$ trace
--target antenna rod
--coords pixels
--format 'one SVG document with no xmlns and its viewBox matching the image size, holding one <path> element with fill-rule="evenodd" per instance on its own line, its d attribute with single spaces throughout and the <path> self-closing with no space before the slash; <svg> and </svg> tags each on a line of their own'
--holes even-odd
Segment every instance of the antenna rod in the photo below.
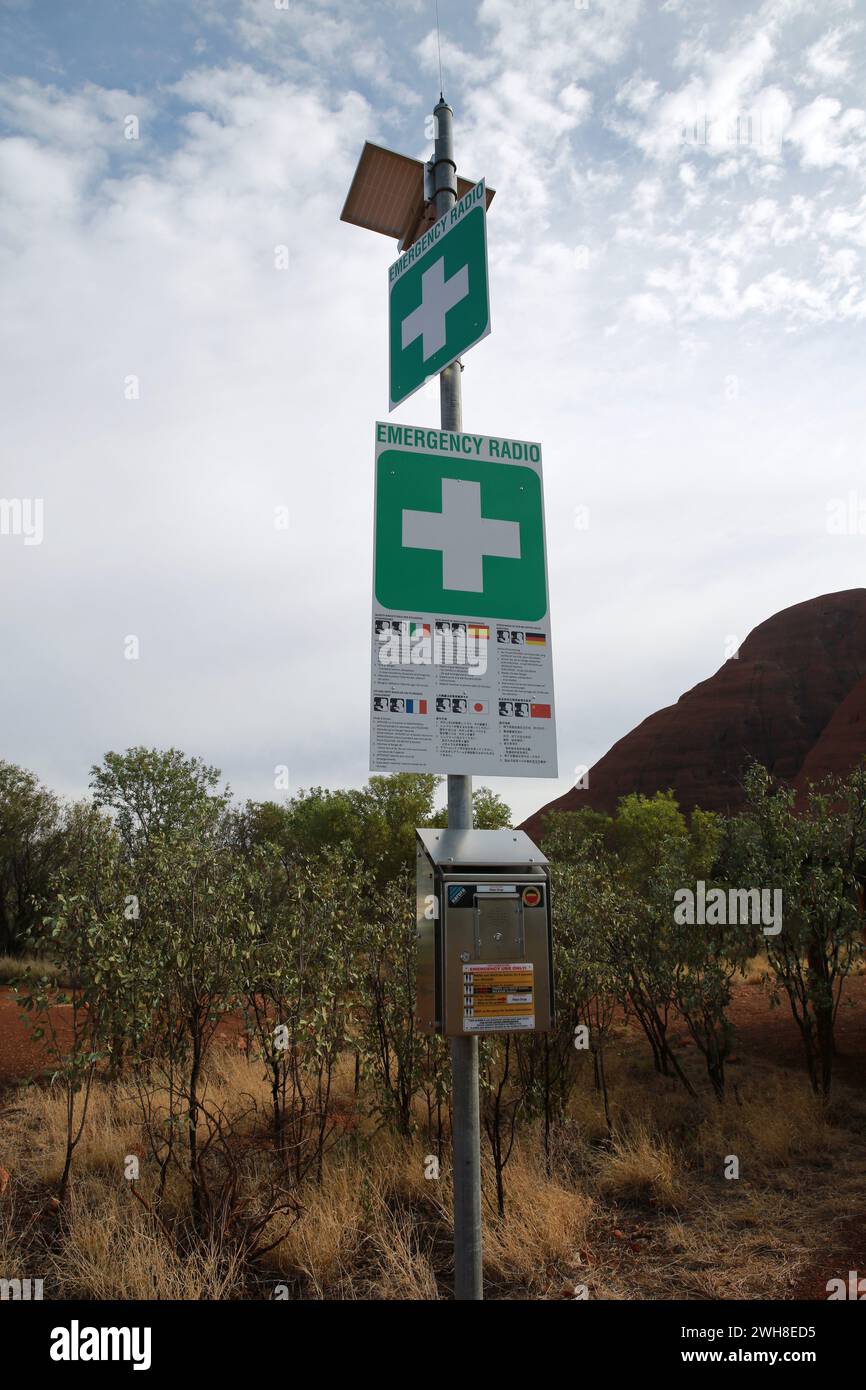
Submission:
<svg viewBox="0 0 866 1390">
<path fill-rule="evenodd" d="M 437 40 L 439 74 L 440 96 L 440 102 L 444 100 L 444 90 L 442 70 L 441 45 L 441 41 L 438 0 L 435 1 Z"/>
</svg>

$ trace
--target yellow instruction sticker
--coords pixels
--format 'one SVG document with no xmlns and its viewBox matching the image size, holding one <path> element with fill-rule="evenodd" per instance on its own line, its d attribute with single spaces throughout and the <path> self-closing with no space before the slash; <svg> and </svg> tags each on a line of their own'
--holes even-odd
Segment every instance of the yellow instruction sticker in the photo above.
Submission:
<svg viewBox="0 0 866 1390">
<path fill-rule="evenodd" d="M 530 1030 L 535 1029 L 534 998 L 534 975 L 532 963 L 467 963 L 463 970 L 464 1002 L 464 1032 L 484 1032 Z"/>
</svg>

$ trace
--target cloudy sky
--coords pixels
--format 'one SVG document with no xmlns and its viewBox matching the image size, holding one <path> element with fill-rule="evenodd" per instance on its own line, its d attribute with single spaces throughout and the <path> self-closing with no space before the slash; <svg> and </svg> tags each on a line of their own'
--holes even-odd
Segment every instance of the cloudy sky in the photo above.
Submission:
<svg viewBox="0 0 866 1390">
<path fill-rule="evenodd" d="M 239 796 L 273 797 L 275 766 L 288 765 L 292 787 L 359 785 L 367 778 L 373 421 L 387 416 L 386 281 L 396 244 L 338 220 L 364 138 L 426 158 L 425 119 L 439 94 L 433 0 L 137 0 L 0 0 L 0 292 L 2 497 L 43 502 L 42 544 L 30 544 L 12 519 L 0 536 L 3 665 L 0 756 L 30 767 L 59 792 L 80 793 L 103 751 L 136 743 L 179 746 L 219 765 Z M 493 781 L 520 817 L 563 790 L 629 728 L 715 670 L 756 623 L 798 600 L 864 583 L 866 246 L 865 0 L 665 0 L 440 0 L 443 63 L 461 173 L 497 188 L 489 220 L 493 333 L 465 358 L 464 427 L 543 442 L 561 780 Z M 393 414 L 407 424 L 438 423 L 438 392 L 428 387 Z"/>
</svg>

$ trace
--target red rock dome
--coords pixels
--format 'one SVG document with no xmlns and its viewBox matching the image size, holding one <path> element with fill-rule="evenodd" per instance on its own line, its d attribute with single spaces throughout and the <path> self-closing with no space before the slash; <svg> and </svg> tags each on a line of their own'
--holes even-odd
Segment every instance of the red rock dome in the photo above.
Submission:
<svg viewBox="0 0 866 1390">
<path fill-rule="evenodd" d="M 738 658 L 728 660 L 715 674 L 681 696 L 677 703 L 654 713 L 623 737 L 590 769 L 587 789 L 572 789 L 528 818 L 521 827 L 537 839 L 543 832 L 543 819 L 549 812 L 590 808 L 613 814 L 621 797 L 634 791 L 648 795 L 671 788 L 683 810 L 736 811 L 743 803 L 741 776 L 750 757 L 756 758 L 777 776 L 800 786 L 805 776 L 817 781 L 829 772 L 845 773 L 866 754 L 866 589 L 860 588 L 818 597 L 783 610 L 756 627 L 741 645 Z"/>
</svg>

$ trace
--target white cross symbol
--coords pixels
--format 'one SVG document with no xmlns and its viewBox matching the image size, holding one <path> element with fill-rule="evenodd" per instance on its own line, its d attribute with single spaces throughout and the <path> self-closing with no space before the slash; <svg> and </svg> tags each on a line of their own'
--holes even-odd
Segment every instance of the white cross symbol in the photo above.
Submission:
<svg viewBox="0 0 866 1390">
<path fill-rule="evenodd" d="M 468 264 L 462 267 L 446 281 L 443 256 L 421 275 L 421 304 L 402 321 L 402 347 L 404 351 L 417 337 L 421 336 L 424 362 L 446 345 L 446 314 L 469 293 Z"/>
<path fill-rule="evenodd" d="M 515 522 L 482 518 L 480 482 L 442 478 L 442 512 L 402 510 L 402 547 L 442 551 L 442 585 L 444 589 L 483 593 L 483 555 L 520 559 L 520 526 Z"/>
</svg>

